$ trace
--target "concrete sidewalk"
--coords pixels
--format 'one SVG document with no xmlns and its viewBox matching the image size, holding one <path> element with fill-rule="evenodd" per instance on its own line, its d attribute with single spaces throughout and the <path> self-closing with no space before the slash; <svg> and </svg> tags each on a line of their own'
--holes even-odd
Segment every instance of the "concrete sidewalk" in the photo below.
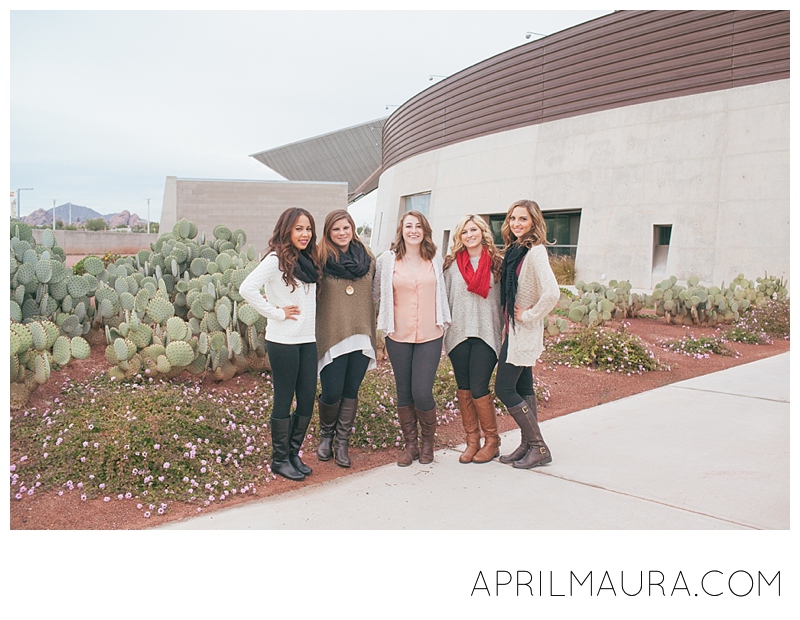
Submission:
<svg viewBox="0 0 800 620">
<path fill-rule="evenodd" d="M 554 457 L 552 465 L 520 471 L 496 461 L 481 465 L 458 463 L 459 450 L 439 450 L 433 464 L 401 468 L 389 465 L 240 506 L 168 524 L 158 529 L 526 529 L 549 530 L 584 529 L 655 530 L 716 529 L 789 529 L 789 352 L 781 355 L 671 385 L 547 421 L 540 426 Z M 503 454 L 518 446 L 519 431 L 503 434 Z"/>
</svg>

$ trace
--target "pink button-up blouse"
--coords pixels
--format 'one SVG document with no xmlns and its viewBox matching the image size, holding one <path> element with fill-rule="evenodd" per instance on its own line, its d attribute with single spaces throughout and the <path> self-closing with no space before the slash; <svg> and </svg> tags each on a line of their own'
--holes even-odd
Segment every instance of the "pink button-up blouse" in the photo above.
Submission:
<svg viewBox="0 0 800 620">
<path fill-rule="evenodd" d="M 408 269 L 401 259 L 395 262 L 393 277 L 394 319 L 395 330 L 390 337 L 394 342 L 419 343 L 431 341 L 443 336 L 443 329 L 436 325 L 436 277 L 433 265 L 430 261 L 424 261 L 415 274 Z"/>
</svg>

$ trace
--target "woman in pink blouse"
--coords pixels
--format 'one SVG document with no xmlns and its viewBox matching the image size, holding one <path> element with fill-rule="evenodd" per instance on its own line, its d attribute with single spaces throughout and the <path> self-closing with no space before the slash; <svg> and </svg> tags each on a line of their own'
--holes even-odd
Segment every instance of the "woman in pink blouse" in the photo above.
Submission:
<svg viewBox="0 0 800 620">
<path fill-rule="evenodd" d="M 409 466 L 417 457 L 422 464 L 432 463 L 436 420 L 436 404 L 433 397 L 433 383 L 441 355 L 444 330 L 450 323 L 450 313 L 442 273 L 442 260 L 432 240 L 432 230 L 424 214 L 411 210 L 402 217 L 391 250 L 378 257 L 372 294 L 379 305 L 377 328 L 385 334 L 386 348 L 394 371 L 397 393 L 398 416 L 406 447 L 398 460 L 398 466 Z M 417 421 L 420 429 L 418 446 Z"/>
</svg>

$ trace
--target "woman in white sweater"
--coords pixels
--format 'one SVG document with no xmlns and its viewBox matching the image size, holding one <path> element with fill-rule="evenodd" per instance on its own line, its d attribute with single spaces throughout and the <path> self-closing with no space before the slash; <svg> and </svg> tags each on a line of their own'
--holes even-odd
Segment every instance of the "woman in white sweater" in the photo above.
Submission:
<svg viewBox="0 0 800 620">
<path fill-rule="evenodd" d="M 466 448 L 459 458 L 460 463 L 486 463 L 498 456 L 500 442 L 493 396 L 490 392 L 489 383 L 501 349 L 502 316 L 500 306 L 500 289 L 499 285 L 502 257 L 496 247 L 489 227 L 479 215 L 467 215 L 455 227 L 451 249 L 444 261 L 444 277 L 452 319 L 444 338 L 445 350 L 451 360 L 457 385 L 457 399 L 466 436 Z M 485 437 L 484 446 L 480 445 L 481 428 Z"/>
<path fill-rule="evenodd" d="M 268 254 L 240 285 L 239 292 L 245 300 L 267 318 L 266 343 L 271 368 L 274 392 L 273 407 L 270 421 L 273 449 L 271 470 L 275 473 L 292 480 L 303 481 L 313 471 L 300 458 L 299 453 L 312 416 L 317 382 L 317 355 L 315 338 L 316 284 L 319 279 L 320 270 L 315 250 L 315 227 L 313 218 L 309 212 L 300 208 L 289 208 L 280 215 L 269 243 Z M 296 409 L 292 414 L 291 407 L 296 398 Z"/>
<path fill-rule="evenodd" d="M 552 456 L 542 436 L 538 422 L 532 369 L 543 350 L 543 320 L 558 302 L 560 294 L 557 282 L 550 266 L 547 251 L 546 225 L 539 206 L 531 200 L 519 200 L 510 207 L 501 230 L 506 247 L 501 276 L 501 302 L 506 328 L 506 337 L 502 345 L 495 384 L 495 391 L 521 429 L 522 444 L 513 452 L 500 458 L 501 462 L 512 463 L 515 468 L 526 469 L 551 462 Z"/>
</svg>

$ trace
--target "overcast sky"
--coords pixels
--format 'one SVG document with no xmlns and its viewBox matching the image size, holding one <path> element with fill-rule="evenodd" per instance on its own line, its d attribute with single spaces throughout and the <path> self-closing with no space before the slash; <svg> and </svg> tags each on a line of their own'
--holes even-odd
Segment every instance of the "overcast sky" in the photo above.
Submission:
<svg viewBox="0 0 800 620">
<path fill-rule="evenodd" d="M 525 43 L 526 31 L 550 34 L 610 11 L 300 11 L 296 12 L 188 11 L 12 11 L 10 15 L 10 190 L 34 188 L 21 193 L 21 215 L 68 202 L 92 208 L 104 214 L 126 209 L 146 218 L 148 197 L 154 222 L 160 218 L 165 176 L 236 179 L 281 179 L 278 175 L 248 155 L 389 115 L 397 106 L 433 84 L 429 76 L 448 76 L 489 57 Z M 352 210 L 357 222 L 371 221 L 375 200 L 367 200 Z"/>
</svg>

